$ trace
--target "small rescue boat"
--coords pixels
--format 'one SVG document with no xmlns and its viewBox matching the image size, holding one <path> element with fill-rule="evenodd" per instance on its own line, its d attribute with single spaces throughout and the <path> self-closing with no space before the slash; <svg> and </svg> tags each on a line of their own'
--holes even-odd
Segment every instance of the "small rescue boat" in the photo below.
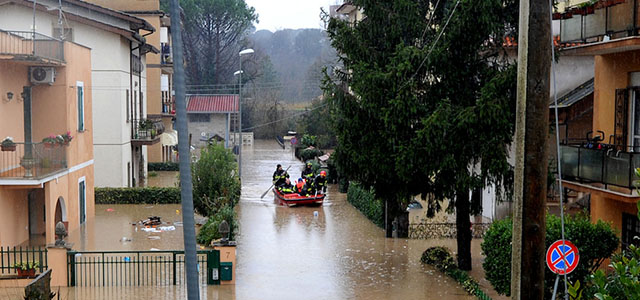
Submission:
<svg viewBox="0 0 640 300">
<path fill-rule="evenodd" d="M 290 206 L 288 207 L 299 205 L 322 205 L 324 199 L 326 195 L 324 194 L 316 194 L 309 196 L 301 196 L 297 193 L 291 194 L 284 194 L 279 191 L 275 188 L 273 188 L 273 192 L 275 196 L 279 201 L 285 205 Z"/>
</svg>

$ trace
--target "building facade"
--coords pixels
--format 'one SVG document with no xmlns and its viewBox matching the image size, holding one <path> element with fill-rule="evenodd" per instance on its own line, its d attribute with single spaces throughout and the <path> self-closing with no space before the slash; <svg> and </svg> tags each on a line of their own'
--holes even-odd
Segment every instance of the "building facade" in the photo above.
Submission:
<svg viewBox="0 0 640 300">
<path fill-rule="evenodd" d="M 239 99 L 238 95 L 186 95 L 187 103 L 188 131 L 191 138 L 191 144 L 200 147 L 205 147 L 210 140 L 224 141 L 226 148 L 233 144 L 231 134 L 232 122 L 236 117 L 239 111 Z"/>
<path fill-rule="evenodd" d="M 44 35 L 23 31 L 7 30 L 0 25 L 0 117 L 0 140 L 5 140 L 0 152 L 0 229 L 0 246 L 7 247 L 50 244 L 55 241 L 54 227 L 59 222 L 63 222 L 71 233 L 76 231 L 85 223 L 94 218 L 94 171 L 92 94 L 86 90 L 92 83 L 91 60 L 91 49 L 69 42 L 63 42 Z M 0 6 L 0 15 L 5 7 Z M 10 136 L 13 143 L 7 142 Z"/>
</svg>

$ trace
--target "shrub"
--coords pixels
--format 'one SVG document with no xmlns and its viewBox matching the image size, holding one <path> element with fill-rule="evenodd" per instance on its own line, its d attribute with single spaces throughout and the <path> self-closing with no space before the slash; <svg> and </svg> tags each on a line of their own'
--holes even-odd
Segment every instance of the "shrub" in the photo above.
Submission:
<svg viewBox="0 0 640 300">
<path fill-rule="evenodd" d="M 222 235 L 218 232 L 218 227 L 222 220 L 226 220 L 229 225 L 230 231 L 229 240 L 234 240 L 237 229 L 237 216 L 233 208 L 229 206 L 224 206 L 217 212 L 209 217 L 207 221 L 201 228 L 197 236 L 197 243 L 204 245 L 208 245 L 214 240 L 222 238 Z"/>
<path fill-rule="evenodd" d="M 595 286 L 597 290 L 595 296 L 598 300 L 631 299 L 640 299 L 640 249 L 633 245 L 630 245 L 629 249 L 620 254 L 615 255 L 612 259 L 610 266 L 613 270 L 608 276 L 600 269 L 591 277 L 592 282 Z"/>
<path fill-rule="evenodd" d="M 619 240 L 614 231 L 609 224 L 599 221 L 595 224 L 591 223 L 585 214 L 565 217 L 565 238 L 569 240 L 578 248 L 580 255 L 580 262 L 578 266 L 568 277 L 570 282 L 587 282 L 590 274 L 598 268 L 604 259 L 610 257 L 619 245 Z M 485 235 L 481 246 L 485 257 L 483 265 L 486 277 L 498 293 L 510 296 L 510 279 L 511 267 L 509 263 L 511 259 L 512 219 L 505 219 L 493 223 Z M 552 215 L 548 215 L 546 233 L 546 249 L 554 242 L 561 239 L 560 218 Z M 555 276 L 546 266 L 545 287 L 546 299 L 551 297 Z"/>
<path fill-rule="evenodd" d="M 375 193 L 372 189 L 368 190 L 364 188 L 359 184 L 350 184 L 348 189 L 347 198 L 350 203 L 376 225 L 382 228 L 384 225 L 384 211 L 382 201 L 375 198 Z"/>
<path fill-rule="evenodd" d="M 299 151 L 299 159 L 303 161 L 306 161 L 314 159 L 319 156 L 322 156 L 323 154 L 324 153 L 320 150 L 316 148 L 312 148 L 314 149 L 303 149 Z"/>
<path fill-rule="evenodd" d="M 175 162 L 156 162 L 152 163 L 148 163 L 148 171 L 179 171 L 179 163 Z"/>
<path fill-rule="evenodd" d="M 301 145 L 305 148 L 309 147 L 310 146 L 317 146 L 317 136 L 306 134 L 304 134 L 300 141 Z"/>
<path fill-rule="evenodd" d="M 423 252 L 421 259 L 422 262 L 433 266 L 440 271 L 444 273 L 452 278 L 462 285 L 463 289 L 472 295 L 476 296 L 480 299 L 490 299 L 479 287 L 478 283 L 464 271 L 459 269 L 458 268 L 454 259 L 450 253 L 449 249 L 445 247 L 432 247 Z"/>
<path fill-rule="evenodd" d="M 230 150 L 225 149 L 223 145 L 214 144 L 208 146 L 201 151 L 201 155 L 199 160 L 192 164 L 192 174 L 194 206 L 196 212 L 204 216 L 209 216 L 215 213 L 224 206 L 228 206 L 233 207 L 239 199 L 241 188 L 240 181 L 237 174 L 237 165 L 234 156 Z"/>
<path fill-rule="evenodd" d="M 129 188 L 101 188 L 95 187 L 95 204 L 181 204 L 181 193 L 179 188 L 173 187 L 151 187 Z"/>
</svg>

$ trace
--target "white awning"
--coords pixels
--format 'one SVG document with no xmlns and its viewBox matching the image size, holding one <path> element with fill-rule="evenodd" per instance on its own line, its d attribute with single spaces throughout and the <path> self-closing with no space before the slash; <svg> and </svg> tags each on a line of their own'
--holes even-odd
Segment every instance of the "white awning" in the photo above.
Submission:
<svg viewBox="0 0 640 300">
<path fill-rule="evenodd" d="M 173 146 L 178 144 L 178 138 L 177 131 L 173 130 L 172 131 L 164 132 L 161 136 L 161 141 L 163 146 Z"/>
</svg>

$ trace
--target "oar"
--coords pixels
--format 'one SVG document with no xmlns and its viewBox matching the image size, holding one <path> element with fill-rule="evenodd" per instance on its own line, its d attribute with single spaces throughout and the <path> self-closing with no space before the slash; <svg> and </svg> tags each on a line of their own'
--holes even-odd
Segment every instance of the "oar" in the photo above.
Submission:
<svg viewBox="0 0 640 300">
<path fill-rule="evenodd" d="M 269 189 L 264 192 L 261 197 L 261 199 L 265 197 L 266 195 L 271 189 L 274 185 L 276 183 L 272 183 L 272 184 L 269 188 Z M 286 174 L 287 172 L 291 166 L 289 166 L 285 171 Z"/>
</svg>

